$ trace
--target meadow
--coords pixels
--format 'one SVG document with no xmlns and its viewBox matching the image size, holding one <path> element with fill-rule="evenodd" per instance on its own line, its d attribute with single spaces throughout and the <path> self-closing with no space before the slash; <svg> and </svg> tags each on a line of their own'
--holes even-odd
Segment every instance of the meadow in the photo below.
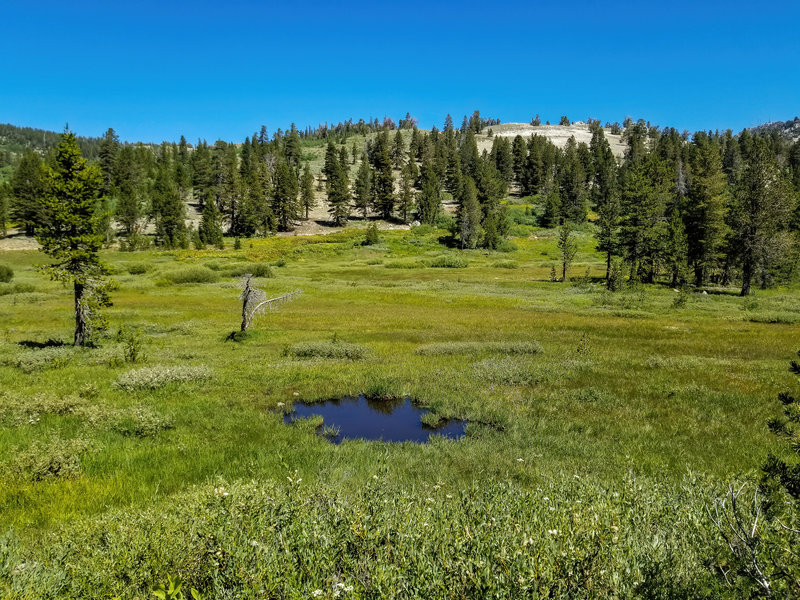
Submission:
<svg viewBox="0 0 800 600">
<path fill-rule="evenodd" d="M 797 349 L 800 318 L 797 289 L 775 288 L 742 299 L 728 288 L 682 293 L 665 286 L 634 285 L 613 294 L 602 284 L 605 266 L 588 228 L 578 233 L 579 252 L 567 283 L 549 281 L 558 259 L 555 231 L 527 226 L 520 213 L 508 252 L 451 249 L 440 242 L 447 232 L 427 226 L 381 232 L 379 245 L 363 245 L 364 230 L 357 224 L 335 234 L 244 240 L 241 248 L 155 252 L 104 252 L 119 285 L 107 314 L 110 324 L 93 349 L 67 347 L 72 319 L 71 291 L 45 279 L 34 267 L 46 261 L 38 252 L 4 252 L 0 258 L 16 275 L 0 287 L 0 556 L 0 596 L 11 598 L 145 598 L 172 576 L 207 598 L 550 597 L 714 597 L 731 593 L 718 575 L 725 555 L 704 510 L 729 480 L 742 480 L 758 470 L 768 453 L 782 451 L 765 423 L 780 410 L 775 396 L 792 381 L 785 364 Z M 469 420 L 467 437 L 421 445 L 355 441 L 334 445 L 315 433 L 318 421 L 285 426 L 281 415 L 296 400 L 321 400 L 356 394 L 385 398 L 409 396 L 438 415 Z M 239 276 L 253 271 L 269 297 L 301 289 L 303 294 L 258 318 L 246 336 L 230 340 L 240 321 Z"/>
</svg>

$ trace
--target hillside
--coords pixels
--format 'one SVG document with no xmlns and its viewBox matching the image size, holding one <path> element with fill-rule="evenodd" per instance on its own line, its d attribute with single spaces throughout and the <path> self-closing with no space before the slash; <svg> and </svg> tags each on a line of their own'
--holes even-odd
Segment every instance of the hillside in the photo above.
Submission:
<svg viewBox="0 0 800 600">
<path fill-rule="evenodd" d="M 749 131 L 755 134 L 765 134 L 773 132 L 777 132 L 782 137 L 789 140 L 794 141 L 800 140 L 800 117 L 795 117 L 794 119 L 782 122 L 776 121 L 760 125 L 749 129 Z"/>
<path fill-rule="evenodd" d="M 565 146 L 570 137 L 574 137 L 577 143 L 590 143 L 592 135 L 588 125 L 582 122 L 576 122 L 570 125 L 543 125 L 535 126 L 523 123 L 506 123 L 485 128 L 478 140 L 479 151 L 491 149 L 492 140 L 488 135 L 489 128 L 494 136 L 515 138 L 518 134 L 527 139 L 532 135 L 539 135 L 545 137 L 561 149 Z M 609 129 L 605 129 L 605 135 L 615 156 L 622 158 L 626 147 L 620 135 L 611 134 Z"/>
</svg>

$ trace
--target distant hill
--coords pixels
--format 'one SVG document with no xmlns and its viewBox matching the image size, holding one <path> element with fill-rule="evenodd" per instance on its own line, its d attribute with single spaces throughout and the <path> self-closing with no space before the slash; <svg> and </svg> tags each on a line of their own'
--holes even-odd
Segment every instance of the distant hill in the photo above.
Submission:
<svg viewBox="0 0 800 600">
<path fill-rule="evenodd" d="M 748 129 L 755 134 L 768 134 L 776 131 L 780 136 L 793 141 L 800 140 L 800 118 L 796 116 L 793 120 L 783 122 L 777 121 L 764 124 Z"/>
<path fill-rule="evenodd" d="M 0 124 L 0 178 L 16 161 L 26 148 L 30 148 L 43 155 L 56 146 L 60 139 L 60 133 L 28 127 L 21 127 L 10 124 Z M 101 138 L 78 136 L 78 143 L 84 156 L 93 159 L 97 157 Z"/>
</svg>

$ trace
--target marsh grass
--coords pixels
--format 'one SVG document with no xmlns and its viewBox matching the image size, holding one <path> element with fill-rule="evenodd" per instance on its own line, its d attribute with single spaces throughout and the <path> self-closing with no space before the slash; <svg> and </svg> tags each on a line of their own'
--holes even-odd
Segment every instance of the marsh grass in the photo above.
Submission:
<svg viewBox="0 0 800 600">
<path fill-rule="evenodd" d="M 543 352 L 543 347 L 536 341 L 508 341 L 506 342 L 443 342 L 424 345 L 416 349 L 417 354 L 429 356 L 468 355 L 477 355 L 483 353 L 493 353 L 515 355 L 533 355 Z"/>
<path fill-rule="evenodd" d="M 332 359 L 361 360 L 365 358 L 369 355 L 369 350 L 363 345 L 336 340 L 331 341 L 305 342 L 291 345 L 284 348 L 283 355 L 288 357 L 300 359 L 311 359 L 315 358 Z"/>
<path fill-rule="evenodd" d="M 557 250 L 552 232 L 528 226 L 531 235 L 514 239 L 515 253 L 446 249 L 437 241 L 447 232 L 429 227 L 383 232 L 380 246 L 357 246 L 364 232 L 354 227 L 330 236 L 278 236 L 220 250 L 103 254 L 123 274 L 131 262 L 152 265 L 145 275 L 124 275 L 108 314 L 113 332 L 123 325 L 140 331 L 151 370 L 140 371 L 124 361 L 124 343 L 107 336 L 86 352 L 21 346 L 30 340 L 68 339 L 72 322 L 70 290 L 34 271 L 42 256 L 32 252 L 6 252 L 2 259 L 15 269 L 14 285 L 35 286 L 35 293 L 0 295 L 0 474 L 0 523 L 7 536 L 0 535 L 0 596 L 14 598 L 149 597 L 149 588 L 172 574 L 191 581 L 209 597 L 309 596 L 316 588 L 333 594 L 335 581 L 354 585 L 356 597 L 537 597 L 712 597 L 721 595 L 707 565 L 715 562 L 713 540 L 704 535 L 705 503 L 713 497 L 715 480 L 753 472 L 770 452 L 780 452 L 765 423 L 780 410 L 774 398 L 794 376 L 785 369 L 800 336 L 796 287 L 760 291 L 755 301 L 724 293 L 694 294 L 678 309 L 671 288 L 650 285 L 608 294 L 596 282 L 606 268 L 591 235 L 579 231 L 575 273 L 590 271 L 591 283 L 576 285 L 547 282 Z M 425 445 L 348 442 L 334 446 L 315 434 L 319 421 L 284 426 L 279 404 L 360 394 L 415 399 L 434 414 L 469 420 L 468 434 L 457 443 L 436 439 Z M 273 264 L 270 295 L 303 288 L 303 297 L 264 315 L 241 345 L 223 341 L 242 311 L 235 280 L 221 278 L 226 268 L 249 263 Z M 215 275 L 217 283 L 156 285 L 165 273 L 198 266 Z M 422 268 L 434 257 L 453 253 L 469 261 L 468 269 Z M 329 336 L 346 339 L 354 351 L 343 352 Z M 382 268 L 375 262 L 411 264 L 420 268 Z M 231 493 L 224 499 L 212 491 L 224 485 Z M 175 368 L 189 369 L 187 377 L 168 375 Z M 520 264 L 515 270 L 497 264 L 507 259 Z M 53 350 L 58 369 L 43 359 Z M 699 474 L 685 486 L 686 473 Z"/>
</svg>

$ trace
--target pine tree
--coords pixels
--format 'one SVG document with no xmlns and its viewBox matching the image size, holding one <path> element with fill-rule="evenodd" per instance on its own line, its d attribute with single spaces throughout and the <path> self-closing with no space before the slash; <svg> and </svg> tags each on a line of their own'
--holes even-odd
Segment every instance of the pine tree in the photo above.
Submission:
<svg viewBox="0 0 800 600">
<path fill-rule="evenodd" d="M 513 139 L 511 151 L 512 157 L 512 164 L 514 179 L 522 191 L 523 180 L 528 151 L 527 144 L 522 136 L 518 135 Z"/>
<path fill-rule="evenodd" d="M 43 201 L 45 190 L 45 168 L 39 155 L 31 149 L 26 149 L 10 180 L 11 205 L 10 212 L 11 219 L 20 227 L 24 229 L 26 235 L 30 236 L 34 235 L 38 227 L 46 224 L 48 217 L 46 205 Z"/>
<path fill-rule="evenodd" d="M 373 177 L 372 170 L 367 159 L 366 154 L 363 154 L 354 184 L 354 197 L 356 208 L 362 212 L 364 220 L 367 219 L 369 207 L 372 201 L 372 195 Z"/>
<path fill-rule="evenodd" d="M 388 132 L 386 130 L 376 137 L 372 160 L 375 171 L 374 176 L 375 204 L 384 219 L 389 219 L 393 215 L 395 200 L 393 173 L 388 136 Z"/>
<path fill-rule="evenodd" d="M 208 201 L 203 208 L 201 220 L 198 230 L 198 235 L 200 242 L 204 245 L 210 245 L 223 248 L 223 233 L 221 225 L 221 216 L 216 201 Z"/>
<path fill-rule="evenodd" d="M 574 239 L 573 230 L 573 226 L 569 221 L 565 221 L 559 229 L 558 236 L 557 246 L 561 254 L 562 272 L 561 282 L 566 282 L 567 271 L 573 260 L 577 252 L 577 244 Z"/>
<path fill-rule="evenodd" d="M 564 150 L 559 175 L 559 186 L 562 203 L 562 213 L 565 218 L 577 223 L 586 221 L 588 192 L 585 169 L 579 156 L 578 149 L 574 137 L 570 137 Z"/>
<path fill-rule="evenodd" d="M 400 188 L 398 196 L 398 205 L 397 209 L 404 223 L 408 222 L 410 213 L 413 209 L 414 197 L 412 190 L 414 182 L 413 174 L 409 164 L 405 164 L 401 171 L 400 184 Z"/>
<path fill-rule="evenodd" d="M 742 272 L 741 296 L 750 294 L 752 279 L 761 271 L 773 265 L 781 253 L 778 234 L 788 226 L 790 216 L 795 204 L 789 180 L 777 165 L 764 140 L 757 138 L 748 152 L 741 178 L 737 188 L 731 214 L 731 223 L 733 230 L 732 251 L 740 261 Z"/>
<path fill-rule="evenodd" d="M 405 158 L 405 146 L 401 130 L 399 128 L 395 134 L 392 152 L 392 160 L 394 168 L 398 169 L 402 167 L 404 156 Z"/>
<path fill-rule="evenodd" d="M 726 214 L 729 202 L 728 181 L 723 169 L 721 156 L 717 146 L 704 134 L 695 137 L 687 218 L 689 242 L 689 258 L 694 268 L 696 286 L 702 286 L 706 281 L 710 271 L 722 257 L 723 246 L 726 238 Z"/>
<path fill-rule="evenodd" d="M 116 201 L 115 216 L 122 228 L 123 232 L 129 239 L 139 233 L 141 220 L 144 216 L 146 199 L 142 169 L 138 161 L 137 155 L 133 146 L 124 146 L 120 151 L 116 165 L 114 177 L 114 187 L 116 195 Z"/>
<path fill-rule="evenodd" d="M 279 159 L 275 167 L 272 211 L 275 216 L 279 231 L 290 231 L 299 215 L 298 198 L 299 186 L 297 176 L 291 167 L 283 160 Z"/>
<path fill-rule="evenodd" d="M 306 163 L 304 167 L 301 183 L 301 201 L 305 214 L 305 219 L 309 219 L 309 211 L 317 206 L 314 191 L 314 177 L 311 172 L 309 163 Z"/>
<path fill-rule="evenodd" d="M 165 144 L 161 148 L 156 167 L 156 173 L 151 195 L 152 199 L 151 213 L 155 222 L 156 232 L 156 243 L 167 248 L 184 247 L 188 244 L 187 230 L 185 223 L 185 206 L 181 199 L 174 177 L 174 168 L 172 162 L 172 154 L 169 146 Z"/>
<path fill-rule="evenodd" d="M 120 148 L 119 139 L 113 128 L 109 128 L 106 132 L 99 146 L 99 164 L 101 169 L 103 180 L 103 186 L 101 192 L 101 196 L 111 196 L 113 189 L 114 174 L 116 170 L 116 163 Z"/>
<path fill-rule="evenodd" d="M 284 153 L 286 161 L 292 168 L 299 169 L 300 165 L 301 157 L 300 141 L 297 129 L 294 123 L 292 123 L 284 142 Z"/>
<path fill-rule="evenodd" d="M 468 177 L 464 179 L 457 216 L 458 226 L 458 232 L 461 248 L 475 248 L 480 244 L 482 235 L 481 220 L 482 222 L 482 212 L 477 196 L 477 189 L 472 178 Z"/>
<path fill-rule="evenodd" d="M 191 162 L 192 182 L 194 200 L 202 207 L 214 196 L 212 191 L 214 178 L 211 152 L 206 141 L 198 142 L 196 149 L 192 154 Z"/>
<path fill-rule="evenodd" d="M 0 186 L 0 238 L 7 236 L 7 225 L 9 218 L 9 205 L 10 189 L 7 183 L 3 182 Z"/>
<path fill-rule="evenodd" d="M 74 300 L 75 326 L 73 342 L 77 347 L 90 343 L 93 331 L 102 328 L 103 321 L 98 312 L 101 307 L 110 305 L 108 294 L 110 285 L 106 277 L 108 271 L 100 260 L 98 253 L 102 245 L 102 238 L 97 235 L 96 210 L 103 185 L 103 174 L 98 166 L 90 165 L 81 155 L 75 135 L 66 130 L 56 150 L 52 168 L 48 168 L 44 201 L 49 217 L 47 221 L 38 228 L 37 239 L 44 253 L 56 261 L 44 268 L 52 279 L 72 284 Z"/>
<path fill-rule="evenodd" d="M 597 227 L 597 250 L 606 253 L 606 279 L 608 283 L 611 272 L 612 258 L 619 253 L 619 243 L 618 232 L 620 213 L 620 208 L 617 184 L 617 171 L 616 160 L 608 142 L 605 138 L 603 128 L 595 127 L 590 145 L 590 151 L 592 155 L 593 175 L 593 184 L 591 190 L 591 198 L 598 216 L 596 223 Z"/>
<path fill-rule="evenodd" d="M 672 187 L 671 174 L 660 158 L 651 152 L 635 163 L 628 165 L 624 171 L 621 201 L 621 220 L 620 239 L 626 260 L 631 268 L 631 275 L 635 278 L 643 277 L 646 282 L 653 282 L 656 276 L 658 263 L 663 253 L 663 248 L 667 235 L 667 225 L 665 217 L 665 211 Z"/>
<path fill-rule="evenodd" d="M 422 188 L 417 197 L 417 211 L 418 217 L 421 223 L 430 224 L 435 224 L 441 211 L 441 194 L 438 181 L 430 161 L 424 161 L 422 167 Z"/>
</svg>

